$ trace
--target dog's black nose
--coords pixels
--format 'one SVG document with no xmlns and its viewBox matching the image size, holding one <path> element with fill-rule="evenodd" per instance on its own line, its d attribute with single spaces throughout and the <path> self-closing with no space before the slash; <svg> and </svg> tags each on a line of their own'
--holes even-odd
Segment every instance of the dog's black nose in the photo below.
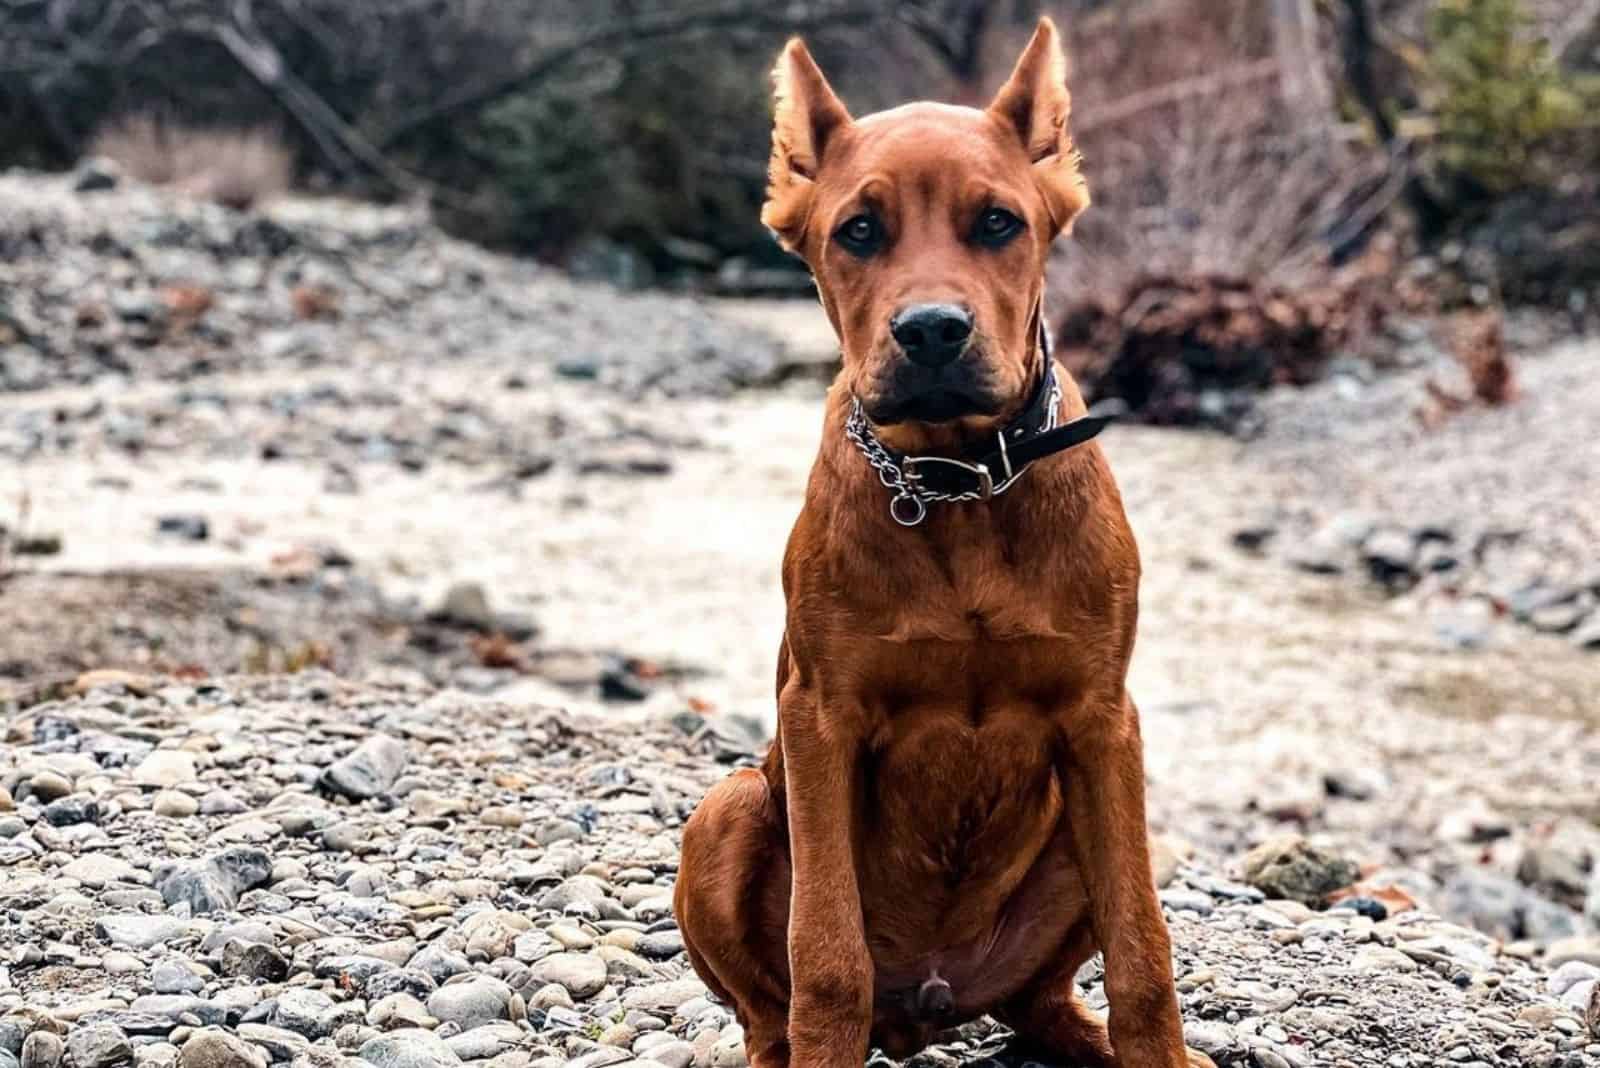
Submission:
<svg viewBox="0 0 1600 1068">
<path fill-rule="evenodd" d="M 972 333 L 974 317 L 965 309 L 951 304 L 920 304 L 904 308 L 890 322 L 891 333 L 909 359 L 920 366 L 934 368 L 949 364 L 962 354 Z"/>
</svg>

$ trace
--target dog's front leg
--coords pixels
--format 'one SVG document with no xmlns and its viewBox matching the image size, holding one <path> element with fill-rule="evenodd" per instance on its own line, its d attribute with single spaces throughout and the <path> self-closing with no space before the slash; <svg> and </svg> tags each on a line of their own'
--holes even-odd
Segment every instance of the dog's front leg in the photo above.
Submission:
<svg viewBox="0 0 1600 1068">
<path fill-rule="evenodd" d="M 780 699 L 780 727 L 784 755 L 792 869 L 792 890 L 788 937 L 791 984 L 789 1034 L 792 1064 L 806 1068 L 821 1066 L 859 1066 L 864 1062 L 872 1020 L 873 966 L 865 939 L 854 846 L 860 801 L 858 717 L 826 710 L 820 694 L 791 678 Z"/>
<path fill-rule="evenodd" d="M 1118 1068 L 1193 1068 L 1211 1062 L 1185 1048 L 1171 965 L 1170 939 L 1152 877 L 1145 812 L 1145 779 L 1137 710 L 1127 694 L 1081 708 L 1067 723 L 1069 763 L 1065 771 L 1074 848 L 1089 893 L 1092 928 L 1105 960 L 1105 986 L 1109 1009 L 1109 1032 Z"/>
</svg>

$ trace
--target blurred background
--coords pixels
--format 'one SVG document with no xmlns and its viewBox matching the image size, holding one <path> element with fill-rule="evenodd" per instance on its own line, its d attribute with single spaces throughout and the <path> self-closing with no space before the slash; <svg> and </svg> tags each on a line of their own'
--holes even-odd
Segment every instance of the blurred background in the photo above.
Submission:
<svg viewBox="0 0 1600 1068">
<path fill-rule="evenodd" d="M 1147 562 L 1135 690 L 1145 711 L 1154 821 L 1178 854 L 1227 861 L 1287 830 L 1358 859 L 1366 895 L 1401 910 L 1419 901 L 1552 964 L 1600 958 L 1600 481 L 1600 65 L 1600 4 L 1592 0 L 224 0 L 0 0 L 0 706 L 17 715 L 102 689 L 328 672 L 528 702 L 672 717 L 711 758 L 745 760 L 771 729 L 773 658 L 783 615 L 776 568 L 820 429 L 820 397 L 838 358 L 804 272 L 758 225 L 770 122 L 768 68 L 786 36 L 802 33 L 856 115 L 920 96 L 982 105 L 1003 79 L 1041 12 L 1055 15 L 1069 43 L 1073 118 L 1095 204 L 1052 262 L 1048 303 L 1060 355 L 1091 397 L 1122 397 L 1133 415 L 1104 438 Z"/>
</svg>

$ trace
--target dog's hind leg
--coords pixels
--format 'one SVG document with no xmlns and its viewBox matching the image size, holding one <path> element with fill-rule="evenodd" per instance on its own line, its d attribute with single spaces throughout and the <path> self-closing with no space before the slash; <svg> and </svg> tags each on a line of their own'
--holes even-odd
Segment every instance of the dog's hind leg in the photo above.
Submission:
<svg viewBox="0 0 1600 1068">
<path fill-rule="evenodd" d="M 1074 931 L 1057 962 L 1042 972 L 1027 988 L 992 1015 L 1016 1032 L 1019 1052 L 1035 1051 L 1050 1059 L 1088 1068 L 1143 1068 L 1116 1060 L 1106 1023 L 1081 1000 L 1076 983 L 1076 974 L 1096 949 L 1087 923 Z M 1189 1068 L 1216 1068 L 1210 1059 L 1195 1050 L 1185 1050 Z"/>
<path fill-rule="evenodd" d="M 1048 1059 L 1091 1068 L 1121 1068 L 1115 1059 L 1106 1026 L 1083 1002 L 1076 987 L 1076 973 L 1093 952 L 1092 937 L 1086 922 L 1073 932 L 1057 961 L 1045 970 L 1024 990 L 993 1015 L 1015 1031 L 1019 1048 L 1044 1054 Z"/>
<path fill-rule="evenodd" d="M 730 1004 L 745 1033 L 746 1052 L 752 1068 L 787 1068 L 789 1057 L 787 1034 L 789 990 L 786 937 L 790 886 L 790 866 L 784 822 L 762 772 L 750 768 L 731 775 L 708 793 L 685 826 L 674 904 L 685 946 L 695 971 L 718 998 Z"/>
</svg>

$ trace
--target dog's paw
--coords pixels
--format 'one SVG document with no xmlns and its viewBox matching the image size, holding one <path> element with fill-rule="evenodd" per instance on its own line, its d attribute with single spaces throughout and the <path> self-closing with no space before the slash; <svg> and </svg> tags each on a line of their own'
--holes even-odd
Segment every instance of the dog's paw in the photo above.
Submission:
<svg viewBox="0 0 1600 1068">
<path fill-rule="evenodd" d="M 1208 1056 L 1193 1049 L 1187 1049 L 1188 1068 L 1216 1068 L 1215 1064 Z"/>
</svg>

